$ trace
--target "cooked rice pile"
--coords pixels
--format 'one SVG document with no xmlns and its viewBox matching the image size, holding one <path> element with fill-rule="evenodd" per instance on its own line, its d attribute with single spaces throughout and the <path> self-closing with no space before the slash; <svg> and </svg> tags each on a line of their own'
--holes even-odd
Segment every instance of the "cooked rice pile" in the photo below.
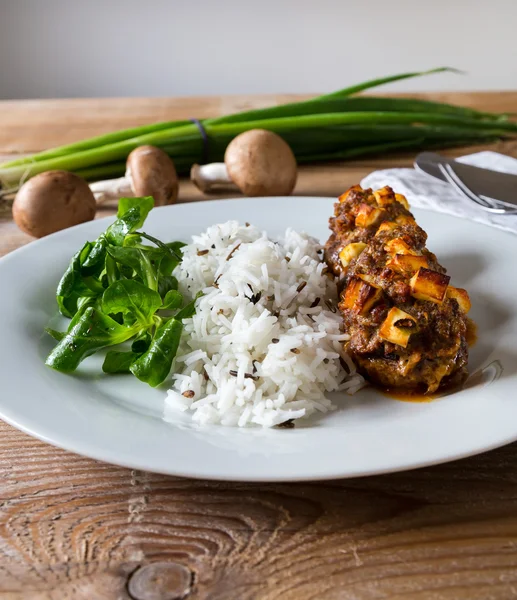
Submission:
<svg viewBox="0 0 517 600">
<path fill-rule="evenodd" d="M 334 283 L 325 275 L 325 265 L 320 258 L 321 246 L 315 239 L 288 229 L 282 239 L 274 242 L 253 226 L 242 226 L 234 221 L 210 227 L 204 234 L 193 237 L 193 243 L 184 248 L 184 260 L 175 272 L 182 293 L 191 298 L 200 290 L 205 294 L 197 301 L 197 311 L 194 317 L 185 321 L 185 331 L 176 361 L 173 389 L 169 390 L 165 403 L 165 419 L 173 419 L 177 411 L 192 411 L 192 419 L 200 424 L 213 423 L 242 427 L 252 425 L 271 427 L 318 412 L 326 412 L 334 408 L 324 393 L 340 390 L 353 393 L 365 384 L 341 346 L 347 338 L 340 330 L 341 318 L 335 307 L 337 301 Z"/>
</svg>

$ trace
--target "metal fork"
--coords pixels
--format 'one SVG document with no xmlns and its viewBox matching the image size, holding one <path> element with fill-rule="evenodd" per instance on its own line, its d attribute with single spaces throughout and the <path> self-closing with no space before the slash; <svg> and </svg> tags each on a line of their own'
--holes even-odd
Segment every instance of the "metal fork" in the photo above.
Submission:
<svg viewBox="0 0 517 600">
<path fill-rule="evenodd" d="M 500 200 L 496 200 L 483 196 L 478 195 L 473 192 L 447 163 L 436 163 L 447 182 L 461 195 L 474 202 L 482 209 L 493 214 L 517 214 L 517 209 L 515 206 Z"/>
</svg>

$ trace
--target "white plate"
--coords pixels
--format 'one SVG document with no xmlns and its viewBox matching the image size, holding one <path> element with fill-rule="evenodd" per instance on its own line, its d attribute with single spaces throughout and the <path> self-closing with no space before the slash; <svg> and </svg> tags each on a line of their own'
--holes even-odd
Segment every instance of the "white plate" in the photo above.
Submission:
<svg viewBox="0 0 517 600">
<path fill-rule="evenodd" d="M 436 213 L 414 211 L 419 222 L 429 234 L 428 244 L 447 268 L 455 285 L 468 288 L 473 304 L 471 316 L 477 322 L 479 340 L 471 351 L 470 370 L 475 373 L 466 389 L 429 403 L 408 403 L 391 399 L 370 388 L 351 397 L 341 394 L 334 398 L 340 409 L 292 430 L 243 430 L 213 426 L 201 429 L 192 426 L 183 414 L 174 425 L 160 420 L 165 391 L 152 389 L 130 376 L 100 376 L 100 361 L 94 357 L 87 360 L 75 376 L 62 375 L 45 366 L 44 359 L 54 343 L 42 330 L 56 314 L 55 287 L 72 254 L 87 240 L 95 239 L 107 226 L 111 219 L 99 220 L 66 230 L 28 245 L 0 260 L 0 382 L 0 417 L 29 434 L 74 452 L 120 465 L 168 474 L 215 479 L 254 481 L 305 480 L 366 475 L 402 470 L 452 460 L 493 448 L 517 440 L 517 280 L 514 275 L 517 258 L 517 237 L 491 228 Z M 164 240 L 185 240 L 214 223 L 234 219 L 251 222 L 275 236 L 288 226 L 307 231 L 324 241 L 328 235 L 327 222 L 333 208 L 333 199 L 294 197 L 205 202 L 153 209 L 144 230 Z"/>
</svg>

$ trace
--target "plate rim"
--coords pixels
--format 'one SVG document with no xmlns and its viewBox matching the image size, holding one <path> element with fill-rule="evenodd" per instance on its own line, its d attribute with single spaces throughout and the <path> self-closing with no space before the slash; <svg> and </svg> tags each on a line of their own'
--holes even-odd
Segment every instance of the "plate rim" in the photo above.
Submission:
<svg viewBox="0 0 517 600">
<path fill-rule="evenodd" d="M 308 473 L 302 476 L 270 475 L 272 476 L 238 475 L 221 475 L 216 473 L 192 472 L 178 468 L 169 470 L 157 469 L 143 463 L 137 464 L 118 459 L 106 459 L 94 452 L 83 450 L 79 451 L 68 445 L 57 442 L 7 417 L 0 412 L 0 419 L 27 435 L 61 450 L 83 457 L 119 467 L 186 479 L 242 483 L 277 483 L 318 482 L 345 479 L 351 479 L 409 472 L 426 468 L 450 463 L 477 456 L 505 446 L 517 441 L 517 433 L 509 438 L 499 442 L 471 451 L 462 452 L 443 458 L 426 460 L 414 463 L 400 463 L 395 467 L 364 470 L 359 472 L 318 474 Z"/>
<path fill-rule="evenodd" d="M 76 446 L 61 442 L 45 433 L 40 433 L 32 427 L 28 426 L 7 411 L 0 398 L 0 418 L 10 425 L 28 435 L 53 446 L 82 456 L 130 469 L 142 469 L 150 472 L 194 479 L 202 479 L 218 481 L 251 482 L 272 482 L 321 481 L 372 476 L 413 470 L 455 461 L 477 455 L 509 444 L 517 440 L 517 431 L 512 435 L 493 443 L 472 450 L 450 454 L 446 457 L 417 461 L 402 461 L 393 467 L 362 470 L 358 472 L 336 472 L 321 474 L 309 472 L 305 475 L 287 476 L 283 475 L 257 476 L 251 472 L 246 475 L 222 475 L 216 472 L 206 473 L 201 469 L 197 472 L 187 469 L 182 469 L 181 464 L 173 462 L 170 469 L 155 469 L 144 460 L 139 463 L 138 458 L 133 462 L 111 456 L 111 450 L 101 449 L 97 452 L 95 447 L 86 448 L 81 439 Z M 0 268 L 11 260 L 27 252 L 33 252 L 39 245 L 78 234 L 82 229 L 86 229 L 93 223 L 106 224 L 113 221 L 115 215 L 109 215 L 52 234 L 43 238 L 32 241 L 10 252 L 0 259 Z M 418 208 L 415 210 L 441 214 L 448 219 L 457 219 L 466 224 L 485 227 L 494 230 L 492 226 L 427 208 Z M 230 198 L 207 200 L 212 204 L 226 204 L 230 203 L 241 204 L 245 202 L 254 203 L 265 198 Z M 300 196 L 307 201 L 336 201 L 335 197 L 317 196 Z M 180 206 L 201 205 L 208 201 L 200 201 L 191 203 L 182 203 L 158 208 L 173 209 Z M 514 239 L 516 235 L 508 231 L 497 230 Z M 270 200 L 292 198 L 297 196 L 266 198 Z"/>
</svg>

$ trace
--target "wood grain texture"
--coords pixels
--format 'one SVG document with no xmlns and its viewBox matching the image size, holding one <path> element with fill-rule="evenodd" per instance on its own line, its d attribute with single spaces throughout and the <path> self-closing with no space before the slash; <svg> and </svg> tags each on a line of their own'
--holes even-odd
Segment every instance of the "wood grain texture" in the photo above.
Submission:
<svg viewBox="0 0 517 600">
<path fill-rule="evenodd" d="M 407 473 L 345 481 L 309 484 L 234 484 L 184 480 L 123 469 L 78 457 L 34 440 L 4 425 L 0 425 L 0 467 L 4 475 L 0 498 L 0 599 L 126 599 L 137 586 L 126 585 L 142 566 L 167 563 L 187 574 L 180 586 L 191 599 L 222 600 L 415 599 L 483 599 L 506 600 L 517 597 L 517 456 L 515 445 L 461 462 Z"/>
<path fill-rule="evenodd" d="M 119 468 L 71 454 L 38 441 L 0 422 L 0 600 L 302 600 L 510 600 L 517 597 L 517 444 L 472 458 L 441 466 L 387 476 L 309 484 L 239 484 L 186 480 Z M 287 99 L 282 96 L 203 99 L 99 100 L 0 102 L 0 152 L 27 152 L 101 132 L 154 120 L 217 114 Z M 412 164 L 410 155 L 301 168 L 296 194 L 335 196 L 375 168 Z M 489 110 L 516 111 L 517 93 L 496 94 L 443 94 L 440 98 Z M 0 256 L 32 240 L 17 230 L 10 219 L 0 220 Z M 180 198 L 186 202 L 204 199 L 187 181 L 181 183 Z M 517 157 L 517 146 L 508 143 L 495 148 Z M 106 206 L 99 215 L 111 214 L 115 206 Z"/>
</svg>

